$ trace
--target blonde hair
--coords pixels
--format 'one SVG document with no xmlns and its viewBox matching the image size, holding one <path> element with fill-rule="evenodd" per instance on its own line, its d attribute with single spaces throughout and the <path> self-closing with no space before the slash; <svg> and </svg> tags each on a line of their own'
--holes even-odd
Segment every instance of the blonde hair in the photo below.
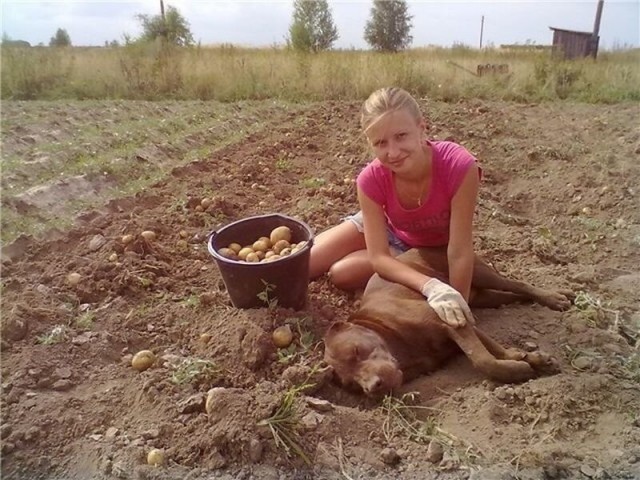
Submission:
<svg viewBox="0 0 640 480">
<path fill-rule="evenodd" d="M 414 98 L 406 91 L 397 87 L 387 87 L 374 91 L 364 103 L 361 109 L 361 125 L 364 132 L 365 132 L 381 119 L 385 115 L 391 112 L 405 109 L 417 122 L 423 118 L 418 104 Z"/>
</svg>

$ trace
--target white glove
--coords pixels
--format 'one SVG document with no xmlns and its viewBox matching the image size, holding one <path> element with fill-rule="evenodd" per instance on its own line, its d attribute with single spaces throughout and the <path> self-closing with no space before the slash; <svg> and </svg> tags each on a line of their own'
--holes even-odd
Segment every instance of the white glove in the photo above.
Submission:
<svg viewBox="0 0 640 480">
<path fill-rule="evenodd" d="M 433 277 L 422 286 L 421 293 L 426 297 L 429 304 L 435 311 L 442 321 L 452 327 L 457 328 L 465 326 L 467 322 L 473 325 L 475 321 L 467 303 L 461 294 L 456 289 Z"/>
</svg>

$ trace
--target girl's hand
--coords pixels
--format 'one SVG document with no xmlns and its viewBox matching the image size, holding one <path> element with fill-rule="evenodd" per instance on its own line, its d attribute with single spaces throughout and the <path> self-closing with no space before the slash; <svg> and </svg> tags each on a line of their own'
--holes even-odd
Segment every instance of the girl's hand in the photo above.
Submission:
<svg viewBox="0 0 640 480">
<path fill-rule="evenodd" d="M 456 290 L 438 279 L 432 278 L 423 285 L 421 292 L 427 299 L 428 303 L 435 311 L 442 321 L 454 328 L 463 327 L 468 323 L 474 325 L 475 321 L 468 305 L 463 296 Z"/>
</svg>

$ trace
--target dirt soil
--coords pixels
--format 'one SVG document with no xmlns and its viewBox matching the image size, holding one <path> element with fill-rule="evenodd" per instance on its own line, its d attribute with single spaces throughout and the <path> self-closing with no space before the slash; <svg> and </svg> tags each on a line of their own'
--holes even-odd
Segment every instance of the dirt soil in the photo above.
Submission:
<svg viewBox="0 0 640 480">
<path fill-rule="evenodd" d="M 478 156 L 485 172 L 476 219 L 476 249 L 502 272 L 546 288 L 570 288 L 577 293 L 576 305 L 563 314 L 533 304 L 475 311 L 484 330 L 506 345 L 544 349 L 560 359 L 562 373 L 516 385 L 499 385 L 482 378 L 462 355 L 434 374 L 405 384 L 394 400 L 374 401 L 335 386 L 322 364 L 322 335 L 333 321 L 345 318 L 358 307 L 358 296 L 334 289 L 325 277 L 310 284 L 307 305 L 301 312 L 277 307 L 247 310 L 233 309 L 218 269 L 206 249 L 207 233 L 237 219 L 274 211 L 299 218 L 319 233 L 356 209 L 353 179 L 370 158 L 358 130 L 357 103 L 318 103 L 291 112 L 284 108 L 261 120 L 266 126 L 196 162 L 175 168 L 167 178 L 135 195 L 99 205 L 77 218 L 74 227 L 54 236 L 23 237 L 2 252 L 2 477 L 8 479 L 473 479 L 640 478 L 640 361 L 638 345 L 640 326 L 640 204 L 638 200 L 640 139 L 637 105 L 523 104 L 477 101 L 438 103 L 424 101 L 432 138 L 457 140 Z M 55 126 L 58 141 L 73 137 L 77 125 L 66 127 L 55 119 L 74 117 L 74 105 L 58 104 L 46 114 L 33 115 L 28 103 L 3 102 L 3 115 L 11 117 L 13 129 L 3 132 L 4 155 L 38 146 Z M 294 347 L 278 351 L 270 339 L 273 329 L 287 322 L 294 331 Z M 277 443 L 265 420 L 292 406 L 290 422 L 271 425 L 293 442 Z M 132 355 L 146 348 L 157 356 L 152 367 L 140 373 L 131 367 Z M 146 465 L 151 448 L 163 449 L 165 460 L 161 466 Z M 195 150 L 212 141 L 205 133 L 189 139 Z M 15 138 L 19 131 L 41 132 L 24 143 Z M 158 237 L 149 243 L 138 236 L 143 230 L 153 230 Z M 150 169 L 158 147 L 152 141 L 147 147 Z M 105 148 L 105 140 L 97 135 L 87 149 Z M 3 211 L 17 204 L 3 194 Z M 213 201 L 207 209 L 196 208 L 204 197 Z M 135 240 L 125 248 L 121 237 L 134 234 Z M 69 273 L 81 275 L 77 285 L 70 284 Z M 33 202 L 31 209 L 50 208 Z"/>
</svg>

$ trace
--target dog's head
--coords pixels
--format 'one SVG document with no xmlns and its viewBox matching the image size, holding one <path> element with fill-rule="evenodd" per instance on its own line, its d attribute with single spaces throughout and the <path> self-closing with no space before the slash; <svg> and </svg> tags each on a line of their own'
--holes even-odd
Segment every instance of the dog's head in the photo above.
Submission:
<svg viewBox="0 0 640 480">
<path fill-rule="evenodd" d="M 368 395 L 372 396 L 387 393 L 400 386 L 403 380 L 402 371 L 398 368 L 398 363 L 390 352 L 384 339 L 377 333 L 364 327 L 346 322 L 335 322 L 325 335 L 325 360 L 333 369 L 336 376 L 344 386 L 357 385 Z"/>
</svg>

